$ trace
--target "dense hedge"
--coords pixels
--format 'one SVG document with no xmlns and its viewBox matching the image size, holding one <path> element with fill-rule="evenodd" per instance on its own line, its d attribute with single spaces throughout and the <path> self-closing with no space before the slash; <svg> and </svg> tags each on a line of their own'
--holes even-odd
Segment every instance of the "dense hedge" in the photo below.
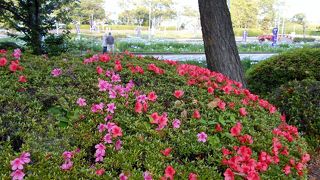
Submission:
<svg viewBox="0 0 320 180">
<path fill-rule="evenodd" d="M 271 92 L 276 88 L 290 81 L 295 80 L 302 80 L 308 78 L 313 78 L 320 81 L 320 49 L 316 48 L 312 49 L 299 49 L 283 53 L 279 55 L 271 57 L 268 60 L 262 61 L 247 71 L 246 75 L 247 81 L 249 85 L 249 89 L 254 92 L 262 95 Z"/>
<path fill-rule="evenodd" d="M 289 179 L 306 178 L 306 164 L 310 157 L 306 152 L 306 143 L 299 135 L 296 127 L 287 125 L 284 117 L 279 114 L 274 106 L 245 89 L 241 88 L 241 84 L 230 80 L 221 74 L 191 65 L 178 64 L 172 61 L 160 61 L 134 56 L 127 52 L 113 56 L 105 55 L 96 55 L 81 59 L 66 55 L 56 57 L 21 55 L 17 49 L 12 57 L 10 52 L 1 51 L 0 68 L 0 179 L 8 179 L 12 176 L 30 179 L 113 179 L 143 179 L 158 178 L 181 179 L 235 179 Z"/>
<path fill-rule="evenodd" d="M 293 42 L 297 43 L 302 42 L 314 42 L 315 40 L 315 38 L 307 37 L 306 38 L 300 37 L 295 37 L 293 40 Z"/>
<path fill-rule="evenodd" d="M 307 79 L 302 81 L 292 81 L 283 85 L 275 90 L 274 92 L 268 99 L 278 107 L 279 107 L 281 112 L 285 113 L 287 116 L 287 123 L 295 125 L 308 136 L 313 138 L 311 143 L 319 148 L 320 142 L 320 81 L 310 80 Z"/>
</svg>

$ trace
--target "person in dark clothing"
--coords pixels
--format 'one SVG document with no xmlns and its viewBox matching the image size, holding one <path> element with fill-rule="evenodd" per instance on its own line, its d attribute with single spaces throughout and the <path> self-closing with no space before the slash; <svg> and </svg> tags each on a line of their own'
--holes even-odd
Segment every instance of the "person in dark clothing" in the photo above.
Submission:
<svg viewBox="0 0 320 180">
<path fill-rule="evenodd" d="M 111 34 L 111 32 L 109 32 L 109 34 L 106 38 L 106 42 L 108 51 L 114 53 L 114 38 Z"/>
<path fill-rule="evenodd" d="M 107 51 L 107 40 L 106 42 L 107 37 L 107 33 L 105 33 L 102 39 L 102 41 L 103 53 L 106 53 Z"/>
</svg>

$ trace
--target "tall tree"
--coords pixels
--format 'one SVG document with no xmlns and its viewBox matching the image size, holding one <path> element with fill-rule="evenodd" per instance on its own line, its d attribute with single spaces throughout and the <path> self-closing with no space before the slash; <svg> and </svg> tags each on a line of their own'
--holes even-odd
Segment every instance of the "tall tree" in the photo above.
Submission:
<svg viewBox="0 0 320 180">
<path fill-rule="evenodd" d="M 232 16 L 231 16 L 234 27 L 241 28 L 251 28 L 256 27 L 257 23 L 258 9 L 258 5 L 257 0 L 234 0 L 236 1 L 231 1 L 231 7 L 230 11 Z"/>
<path fill-rule="evenodd" d="M 202 29 L 202 33 L 204 42 L 207 65 L 210 70 L 218 71 L 223 74 L 236 81 L 240 82 L 245 85 L 244 77 L 239 55 L 236 44 L 229 10 L 227 5 L 226 0 L 198 0 L 200 13 L 200 17 Z"/>
<path fill-rule="evenodd" d="M 58 22 L 68 23 L 70 20 L 68 17 L 68 13 L 71 7 L 70 5 L 76 1 L 70 0 L 19 0 L 0 0 L 0 16 L 9 27 L 14 29 L 24 34 L 24 36 L 20 38 L 25 41 L 32 49 L 34 54 L 39 54 L 43 53 L 43 46 L 42 37 L 46 36 L 50 32 L 48 31 L 55 28 L 55 23 Z"/>
<path fill-rule="evenodd" d="M 80 21 L 81 23 L 85 23 L 87 24 L 94 20 L 102 20 L 106 18 L 106 14 L 104 8 L 103 10 L 103 6 L 104 0 L 81 0 L 79 6 L 72 11 L 72 17 L 74 21 Z"/>
<path fill-rule="evenodd" d="M 294 15 L 292 19 L 292 22 L 302 25 L 303 29 L 303 36 L 305 39 L 305 34 L 306 26 L 307 22 L 305 14 L 301 13 L 297 13 L 299 14 Z"/>
</svg>

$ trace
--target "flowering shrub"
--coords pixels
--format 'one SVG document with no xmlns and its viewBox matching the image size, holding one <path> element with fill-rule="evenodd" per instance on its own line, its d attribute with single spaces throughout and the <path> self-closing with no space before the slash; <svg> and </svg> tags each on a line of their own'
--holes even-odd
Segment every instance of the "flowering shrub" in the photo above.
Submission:
<svg viewBox="0 0 320 180">
<path fill-rule="evenodd" d="M 110 55 L 95 55 L 82 60 L 66 55 L 49 58 L 24 54 L 19 61 L 28 80 L 25 84 L 18 82 L 15 76 L 20 72 L 9 72 L 7 65 L 0 67 L 0 151 L 0 173 L 2 177 L 9 178 L 12 171 L 10 162 L 23 152 L 30 152 L 30 162 L 23 174 L 26 179 L 72 179 L 76 178 L 93 179 L 173 179 L 280 179 L 307 178 L 306 164 L 310 157 L 306 152 L 306 143 L 299 134 L 296 127 L 288 125 L 285 120 L 285 116 L 280 114 L 273 105 L 253 94 L 239 83 L 231 80 L 219 73 L 212 72 L 207 69 L 191 65 L 181 64 L 171 61 L 159 61 L 135 56 L 127 52 L 122 54 Z M 13 58 L 9 52 L 4 52 L 0 56 L 12 62 Z"/>
<path fill-rule="evenodd" d="M 316 148 L 320 148 L 320 93 L 320 82 L 315 80 L 306 79 L 302 81 L 291 81 L 283 85 L 275 90 L 273 95 L 269 97 L 270 101 L 277 105 L 281 111 L 287 115 L 287 122 L 296 126 L 306 135 L 311 139 L 307 141 Z"/>
</svg>

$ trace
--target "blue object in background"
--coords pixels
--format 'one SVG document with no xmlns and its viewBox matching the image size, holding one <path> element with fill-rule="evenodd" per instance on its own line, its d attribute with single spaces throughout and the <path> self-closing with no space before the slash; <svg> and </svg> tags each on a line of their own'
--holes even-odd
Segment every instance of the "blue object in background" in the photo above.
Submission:
<svg viewBox="0 0 320 180">
<path fill-rule="evenodd" d="M 273 28 L 272 32 L 273 34 L 273 35 L 272 42 L 273 40 L 272 46 L 274 46 L 278 43 L 277 42 L 278 28 Z"/>
</svg>

